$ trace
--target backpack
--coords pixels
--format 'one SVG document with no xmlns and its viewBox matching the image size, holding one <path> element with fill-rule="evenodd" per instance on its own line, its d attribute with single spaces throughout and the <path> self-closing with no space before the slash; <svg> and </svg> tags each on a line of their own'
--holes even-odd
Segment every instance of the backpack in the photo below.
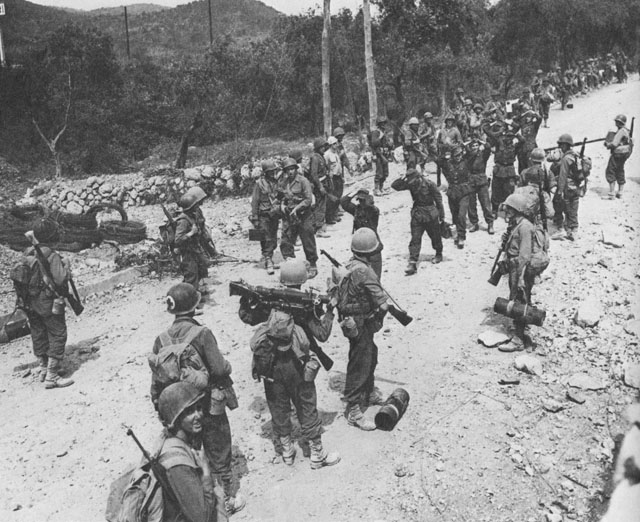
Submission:
<svg viewBox="0 0 640 522">
<path fill-rule="evenodd" d="M 269 325 L 265 322 L 259 326 L 250 341 L 250 347 L 253 353 L 252 368 L 252 377 L 257 380 L 261 378 L 271 379 L 273 376 L 273 367 L 276 355 L 276 348 L 274 343 L 271 338 L 267 335 L 269 331 Z"/>
<path fill-rule="evenodd" d="M 112 519 L 106 518 L 110 522 L 163 522 L 164 508 L 163 490 L 150 468 L 150 464 L 148 462 L 143 465 L 133 469 L 119 480 L 123 480 L 127 476 L 128 482 L 121 496 L 121 504 L 117 514 L 117 518 Z"/>
<path fill-rule="evenodd" d="M 203 330 L 205 326 L 194 326 L 183 340 L 179 341 L 171 337 L 167 330 L 158 336 L 161 343 L 158 353 L 149 354 L 148 362 L 160 391 L 170 384 L 181 381 L 189 382 L 201 391 L 205 390 L 209 383 L 209 373 L 201 355 L 191 343 L 198 334 Z"/>
<path fill-rule="evenodd" d="M 533 275 L 540 275 L 548 267 L 550 260 L 548 253 L 549 243 L 548 234 L 542 229 L 537 227 L 533 232 L 532 245 L 532 255 L 528 267 L 528 271 Z"/>
<path fill-rule="evenodd" d="M 9 276 L 13 283 L 17 296 L 24 304 L 28 304 L 31 297 L 39 295 L 46 287 L 38 263 L 33 256 L 24 256 L 17 264 L 12 267 Z"/>
</svg>

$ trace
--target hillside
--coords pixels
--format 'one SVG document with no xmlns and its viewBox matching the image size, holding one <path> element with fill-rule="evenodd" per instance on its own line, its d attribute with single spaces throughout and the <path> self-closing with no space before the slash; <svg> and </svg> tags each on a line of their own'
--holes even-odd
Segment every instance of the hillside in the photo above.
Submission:
<svg viewBox="0 0 640 522">
<path fill-rule="evenodd" d="M 173 8 L 165 8 L 151 4 L 137 4 L 128 8 L 131 52 L 135 54 L 143 52 L 152 56 L 185 55 L 207 46 L 209 41 L 207 0 L 200 0 Z M 112 37 L 117 54 L 124 58 L 126 49 L 123 10 L 119 8 L 97 10 L 85 12 L 43 6 L 22 0 L 4 0 L 7 15 L 1 20 L 9 61 L 17 61 L 27 47 L 37 43 L 44 35 L 67 23 L 72 22 L 94 27 Z M 230 34 L 241 43 L 258 39 L 267 34 L 279 13 L 257 0 L 212 0 L 212 14 L 214 36 Z"/>
</svg>

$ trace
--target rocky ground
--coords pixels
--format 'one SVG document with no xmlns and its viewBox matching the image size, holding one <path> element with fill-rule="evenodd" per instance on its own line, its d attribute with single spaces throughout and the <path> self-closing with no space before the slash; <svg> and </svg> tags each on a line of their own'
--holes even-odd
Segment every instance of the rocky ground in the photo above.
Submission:
<svg viewBox="0 0 640 522">
<path fill-rule="evenodd" d="M 416 319 L 406 329 L 390 318 L 377 337 L 380 353 L 378 384 L 386 394 L 400 385 L 412 394 L 408 411 L 394 431 L 365 433 L 346 426 L 338 386 L 347 361 L 347 344 L 337 328 L 325 348 L 336 362 L 333 372 L 320 372 L 317 384 L 326 447 L 341 452 L 342 462 L 338 466 L 313 472 L 301 454 L 292 468 L 275 460 L 269 418 L 262 388 L 251 379 L 248 342 L 252 330 L 237 319 L 237 298 L 228 297 L 227 281 L 242 278 L 256 285 L 276 281 L 252 263 L 223 263 L 211 270 L 216 289 L 214 305 L 207 307 L 202 320 L 213 329 L 232 368 L 241 407 L 230 414 L 234 440 L 234 469 L 248 507 L 232 518 L 237 521 L 304 520 L 333 521 L 596 521 L 608 494 L 607 480 L 616 438 L 627 429 L 621 412 L 637 395 L 638 336 L 639 300 L 640 155 L 637 151 L 627 164 L 628 189 L 623 200 L 605 201 L 604 169 L 608 154 L 600 143 L 586 149 L 595 162 L 588 193 L 581 202 L 579 239 L 552 243 L 552 263 L 535 289 L 534 302 L 547 311 L 545 325 L 532 331 L 537 347 L 529 352 L 506 353 L 478 343 L 478 336 L 490 330 L 512 336 L 508 322 L 491 311 L 496 297 L 508 294 L 505 280 L 497 289 L 485 283 L 505 224 L 499 221 L 496 236 L 488 236 L 485 229 L 470 235 L 462 252 L 446 241 L 443 264 L 431 266 L 429 241 L 423 241 L 423 259 L 417 275 L 405 278 L 410 200 L 407 192 L 378 198 L 384 253 L 383 284 Z M 156 335 L 171 322 L 162 305 L 162 295 L 178 279 L 156 274 L 89 299 L 83 316 L 69 318 L 69 346 L 65 367 L 77 383 L 68 389 L 46 391 L 30 372 L 13 369 L 34 360 L 28 338 L 0 346 L 0 397 L 3 415 L 0 456 L 0 519 L 10 521 L 101 521 L 110 484 L 140 454 L 123 427 L 132 426 L 141 441 L 150 445 L 160 429 L 148 396 L 149 374 L 146 357 Z M 571 132 L 575 138 L 605 136 L 618 112 L 640 116 L 640 84 L 636 76 L 626 85 L 613 85 L 575 101 L 574 110 L 552 110 L 549 129 L 541 129 L 539 144 L 551 147 L 560 133 Z M 214 226 L 218 246 L 227 253 L 246 260 L 258 259 L 259 248 L 242 237 L 250 204 L 246 198 L 207 203 L 204 214 Z M 73 260 L 81 284 L 106 276 L 111 269 L 112 253 L 88 251 Z M 348 216 L 331 229 L 331 237 L 317 242 L 340 260 L 348 260 L 351 220 Z M 156 206 L 132 209 L 132 219 L 145 220 L 153 233 L 163 216 Z M 323 290 L 331 266 L 323 259 L 313 285 Z M 13 255 L 2 250 L 0 257 L 3 277 Z M 10 295 L 0 295 L 4 309 L 10 309 Z M 392 179 L 401 169 L 392 168 Z"/>
</svg>

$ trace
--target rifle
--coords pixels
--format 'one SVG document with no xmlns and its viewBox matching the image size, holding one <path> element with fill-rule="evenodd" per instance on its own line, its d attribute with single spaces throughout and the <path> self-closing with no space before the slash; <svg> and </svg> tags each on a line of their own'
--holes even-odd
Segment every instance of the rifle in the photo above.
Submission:
<svg viewBox="0 0 640 522">
<path fill-rule="evenodd" d="M 47 287 L 58 297 L 66 298 L 75 314 L 78 316 L 83 312 L 84 308 L 72 278 L 69 278 L 67 284 L 63 287 L 56 285 L 52 275 L 50 266 L 40 247 L 38 240 L 34 236 L 33 231 L 29 231 L 24 234 L 33 245 L 38 263 L 41 269 L 43 280 Z"/>
<path fill-rule="evenodd" d="M 546 233 L 548 228 L 547 226 L 547 222 L 545 202 L 544 195 L 543 185 L 547 185 L 547 172 L 543 165 L 541 167 L 543 170 L 543 179 L 540 180 L 539 191 L 539 198 L 540 212 L 542 223 L 543 229 Z"/>
<path fill-rule="evenodd" d="M 385 288 L 380 285 L 380 287 L 387 296 L 394 304 L 388 306 L 388 310 L 391 315 L 399 322 L 405 327 L 413 321 L 413 317 L 412 317 L 404 310 L 400 306 L 394 298 L 389 294 Z M 341 268 L 342 264 L 339 262 L 328 253 L 324 250 L 320 250 L 321 254 L 325 255 L 333 265 L 337 268 Z"/>
<path fill-rule="evenodd" d="M 504 272 L 500 268 L 500 263 L 502 255 L 505 253 L 509 238 L 510 238 L 512 230 L 511 224 L 507 229 L 503 236 L 503 239 L 498 253 L 495 258 L 491 271 L 490 277 L 488 281 L 492 286 L 497 286 L 501 279 Z"/>
<path fill-rule="evenodd" d="M 582 197 L 586 194 L 588 181 L 588 176 L 584 176 L 583 183 L 580 187 L 579 189 L 579 193 L 580 197 Z M 582 144 L 579 155 L 581 162 L 581 168 L 584 157 L 585 147 L 587 140 L 585 137 L 582 142 Z"/>
<path fill-rule="evenodd" d="M 166 496 L 174 505 L 178 505 L 177 500 L 168 480 L 166 469 L 159 463 L 159 455 L 152 457 L 142 445 L 133 432 L 129 427 L 126 432 L 128 436 L 131 436 L 141 451 L 144 457 L 149 464 L 150 468 L 161 487 L 164 496 Z"/>
<path fill-rule="evenodd" d="M 572 145 L 572 147 L 576 146 L 581 143 L 584 151 L 584 146 L 587 144 L 605 141 L 608 139 L 605 136 L 604 138 L 600 138 L 588 140 L 586 138 L 581 142 L 577 142 Z M 550 152 L 558 148 L 557 146 L 553 146 L 555 147 L 544 148 L 545 153 Z"/>
<path fill-rule="evenodd" d="M 311 333 L 306 323 L 307 315 L 311 313 L 317 316 L 318 312 L 322 312 L 322 306 L 330 302 L 329 296 L 312 292 L 288 288 L 272 288 L 261 286 L 252 286 L 242 281 L 231 281 L 229 285 L 230 295 L 235 296 L 247 297 L 251 303 L 255 303 L 266 309 L 276 309 L 292 314 L 295 323 L 302 327 L 310 341 L 310 348 L 317 356 L 323 366 L 327 371 L 331 369 L 334 363 L 332 359 L 320 347 Z"/>
</svg>

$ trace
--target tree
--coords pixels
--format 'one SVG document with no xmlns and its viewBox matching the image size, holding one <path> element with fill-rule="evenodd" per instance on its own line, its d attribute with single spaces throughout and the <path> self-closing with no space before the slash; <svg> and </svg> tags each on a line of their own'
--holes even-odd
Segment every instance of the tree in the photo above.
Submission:
<svg viewBox="0 0 640 522">
<path fill-rule="evenodd" d="M 324 0 L 324 19 L 322 35 L 322 78 L 323 110 L 324 134 L 327 137 L 332 135 L 332 116 L 331 103 L 330 80 L 330 59 L 331 37 L 331 23 L 330 0 Z"/>
<path fill-rule="evenodd" d="M 371 23 L 370 7 L 369 0 L 363 0 L 363 4 L 365 49 L 365 59 L 367 86 L 369 105 L 369 123 L 372 130 L 375 126 L 378 114 L 377 99 L 377 94 L 375 82 L 374 62 L 372 48 Z"/>
</svg>

